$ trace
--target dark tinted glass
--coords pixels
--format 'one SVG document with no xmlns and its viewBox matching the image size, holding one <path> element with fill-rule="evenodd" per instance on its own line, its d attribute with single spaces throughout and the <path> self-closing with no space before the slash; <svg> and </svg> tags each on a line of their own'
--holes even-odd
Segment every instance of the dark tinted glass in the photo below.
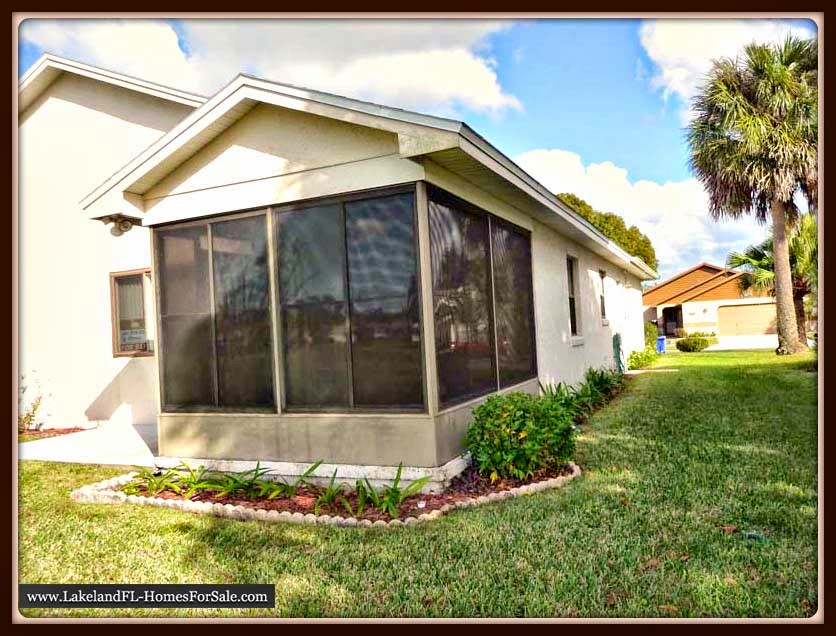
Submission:
<svg viewBox="0 0 836 636">
<path fill-rule="evenodd" d="M 214 406 L 214 362 L 209 285 L 209 259 L 207 226 L 156 231 L 156 250 L 158 255 L 161 305 L 160 312 L 164 350 L 162 358 L 163 368 L 163 380 L 162 395 L 164 408 L 203 406 Z"/>
<path fill-rule="evenodd" d="M 351 304 L 351 318 L 354 406 L 392 406 L 415 407 L 423 404 L 419 308 L 414 228 L 413 194 L 407 194 L 348 203 L 345 207 L 349 292 Z"/>
<path fill-rule="evenodd" d="M 494 220 L 491 224 L 493 259 L 495 312 L 500 386 L 505 387 L 536 376 L 533 335 L 533 309 L 530 242 L 529 237 L 513 230 Z"/>
<path fill-rule="evenodd" d="M 314 207 L 275 214 L 278 236 L 278 260 L 284 353 L 286 402 L 289 407 L 348 406 L 348 348 L 342 220 L 341 207 L 337 205 Z"/>
<path fill-rule="evenodd" d="M 429 206 L 434 316 L 440 402 L 444 404 L 496 390 L 495 360 L 492 349 L 493 335 L 492 331 L 488 231 L 487 218 L 460 210 L 441 200 L 431 200 Z"/>
<path fill-rule="evenodd" d="M 219 407 L 273 407 L 275 403 L 273 385 L 273 359 L 271 329 L 269 276 L 265 216 L 256 216 L 212 224 L 216 343 Z"/>
</svg>

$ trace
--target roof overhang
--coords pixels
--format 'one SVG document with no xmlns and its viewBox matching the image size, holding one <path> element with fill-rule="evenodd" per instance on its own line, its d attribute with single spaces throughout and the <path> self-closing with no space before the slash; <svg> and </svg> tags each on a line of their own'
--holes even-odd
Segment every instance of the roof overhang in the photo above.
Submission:
<svg viewBox="0 0 836 636">
<path fill-rule="evenodd" d="M 18 86 L 18 114 L 22 113 L 59 77 L 64 73 L 70 73 L 103 82 L 195 108 L 200 106 L 206 101 L 205 97 L 129 76 L 102 69 L 50 54 L 43 54 L 20 79 Z"/>
<path fill-rule="evenodd" d="M 640 259 L 630 255 L 610 240 L 511 160 L 465 124 L 459 121 L 416 113 L 321 92 L 259 79 L 241 74 L 83 199 L 81 205 L 95 219 L 107 213 L 101 206 L 94 212 L 89 209 L 101 198 L 112 199 L 118 192 L 140 209 L 142 196 L 180 165 L 259 104 L 264 103 L 386 131 L 397 135 L 400 157 L 419 162 L 429 159 L 531 215 L 643 280 L 655 279 L 659 275 Z M 144 225 L 154 225 L 153 219 L 145 218 Z"/>
</svg>

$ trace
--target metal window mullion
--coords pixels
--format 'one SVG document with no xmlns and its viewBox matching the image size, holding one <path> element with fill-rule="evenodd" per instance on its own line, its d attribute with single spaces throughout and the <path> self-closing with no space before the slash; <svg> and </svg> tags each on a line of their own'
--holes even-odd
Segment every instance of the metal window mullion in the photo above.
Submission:
<svg viewBox="0 0 836 636">
<path fill-rule="evenodd" d="M 277 258 L 277 229 L 274 225 L 273 208 L 268 208 L 266 214 L 266 223 L 265 230 L 267 234 L 268 259 L 270 294 L 270 310 L 273 362 L 273 385 L 275 405 L 277 413 L 281 413 L 283 409 L 283 398 L 284 378 L 282 374 L 283 359 L 281 341 L 282 336 L 281 327 L 281 309 L 279 305 L 279 300 Z"/>
<path fill-rule="evenodd" d="M 219 406 L 219 388 L 218 365 L 216 327 L 216 315 L 214 273 L 213 244 L 213 240 L 212 223 L 207 224 L 208 252 L 209 269 L 210 317 L 213 362 L 212 366 L 213 374 L 213 384 L 214 406 Z"/>
<path fill-rule="evenodd" d="M 349 273 L 347 235 L 345 202 L 340 202 L 340 216 L 341 242 L 343 250 L 343 264 L 344 298 L 346 315 L 345 320 L 347 340 L 346 354 L 347 358 L 348 402 L 349 408 L 354 408 L 353 361 L 353 340 L 351 316 L 351 301 L 349 283 Z"/>
<path fill-rule="evenodd" d="M 489 260 L 488 267 L 490 279 L 490 292 L 491 296 L 490 311 L 490 319 L 492 327 L 493 335 L 495 370 L 497 392 L 501 388 L 500 379 L 499 357 L 498 344 L 498 331 L 496 321 L 496 311 L 495 288 L 494 274 L 493 251 L 493 235 L 491 219 L 490 215 L 486 215 L 488 232 L 488 246 Z"/>
</svg>

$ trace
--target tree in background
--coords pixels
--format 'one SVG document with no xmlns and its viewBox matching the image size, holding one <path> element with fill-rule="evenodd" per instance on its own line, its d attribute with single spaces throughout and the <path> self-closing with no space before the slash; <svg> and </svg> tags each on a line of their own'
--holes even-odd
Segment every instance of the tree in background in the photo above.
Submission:
<svg viewBox="0 0 836 636">
<path fill-rule="evenodd" d="M 801 216 L 791 231 L 789 239 L 789 254 L 792 283 L 792 294 L 798 333 L 802 343 L 807 341 L 806 326 L 805 297 L 816 292 L 818 267 L 817 249 L 818 245 L 818 227 L 816 218 L 811 212 Z M 741 279 L 741 289 L 753 289 L 774 294 L 775 286 L 773 240 L 769 238 L 759 244 L 750 246 L 742 253 L 735 252 L 730 254 L 727 260 L 727 268 L 742 268 L 746 273 Z"/>
<path fill-rule="evenodd" d="M 599 230 L 608 238 L 617 244 L 630 254 L 641 259 L 648 265 L 654 269 L 659 265 L 651 240 L 635 226 L 627 227 L 622 217 L 612 213 L 605 213 L 594 210 L 586 201 L 571 193 L 561 193 L 556 196 L 564 203 L 569 206 Z"/>
<path fill-rule="evenodd" d="M 789 36 L 780 44 L 750 44 L 737 59 L 717 59 L 691 106 L 696 115 L 688 129 L 692 169 L 707 190 L 709 197 L 709 212 L 714 219 L 736 218 L 753 213 L 761 223 L 771 217 L 773 235 L 774 287 L 776 300 L 779 346 L 775 353 L 786 354 L 806 350 L 806 340 L 799 340 L 795 314 L 787 230 L 795 223 L 798 213 L 794 200 L 796 193 L 806 197 L 812 211 L 816 209 L 818 184 L 817 163 L 817 106 L 817 45 L 815 41 Z"/>
</svg>

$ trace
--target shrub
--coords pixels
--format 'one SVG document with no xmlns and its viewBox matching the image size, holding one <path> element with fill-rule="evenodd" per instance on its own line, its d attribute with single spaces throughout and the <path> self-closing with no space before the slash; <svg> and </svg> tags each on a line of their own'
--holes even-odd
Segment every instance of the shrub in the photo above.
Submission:
<svg viewBox="0 0 836 636">
<path fill-rule="evenodd" d="M 27 385 L 23 384 L 26 380 L 25 376 L 21 376 L 21 383 L 19 389 L 18 433 L 23 433 L 29 431 L 39 431 L 44 424 L 38 415 L 41 407 L 43 398 L 39 384 L 35 381 L 35 395 L 27 407 L 24 407 L 26 399 Z"/>
<path fill-rule="evenodd" d="M 540 469 L 557 466 L 569 460 L 574 450 L 574 433 L 573 420 L 570 410 L 559 400 L 536 396 L 520 392 L 514 392 L 503 395 L 492 395 L 473 411 L 473 419 L 465 436 L 464 443 L 471 453 L 475 466 L 480 474 L 489 475 L 491 480 L 512 477 L 522 480 L 531 476 Z"/>
<path fill-rule="evenodd" d="M 654 349 L 647 348 L 641 351 L 633 351 L 628 358 L 628 369 L 642 369 L 647 367 L 657 359 L 659 354 L 656 353 Z"/>
<path fill-rule="evenodd" d="M 644 323 L 644 336 L 645 344 L 646 348 L 655 349 L 656 345 L 656 341 L 659 334 L 657 326 L 653 323 L 648 321 Z"/>
<path fill-rule="evenodd" d="M 686 352 L 699 352 L 709 346 L 709 341 L 706 337 L 692 335 L 685 338 L 680 339 L 676 341 L 676 347 L 679 351 Z"/>
<path fill-rule="evenodd" d="M 687 333 L 684 328 L 676 328 L 674 333 L 677 338 L 680 338 L 687 337 Z"/>
</svg>

